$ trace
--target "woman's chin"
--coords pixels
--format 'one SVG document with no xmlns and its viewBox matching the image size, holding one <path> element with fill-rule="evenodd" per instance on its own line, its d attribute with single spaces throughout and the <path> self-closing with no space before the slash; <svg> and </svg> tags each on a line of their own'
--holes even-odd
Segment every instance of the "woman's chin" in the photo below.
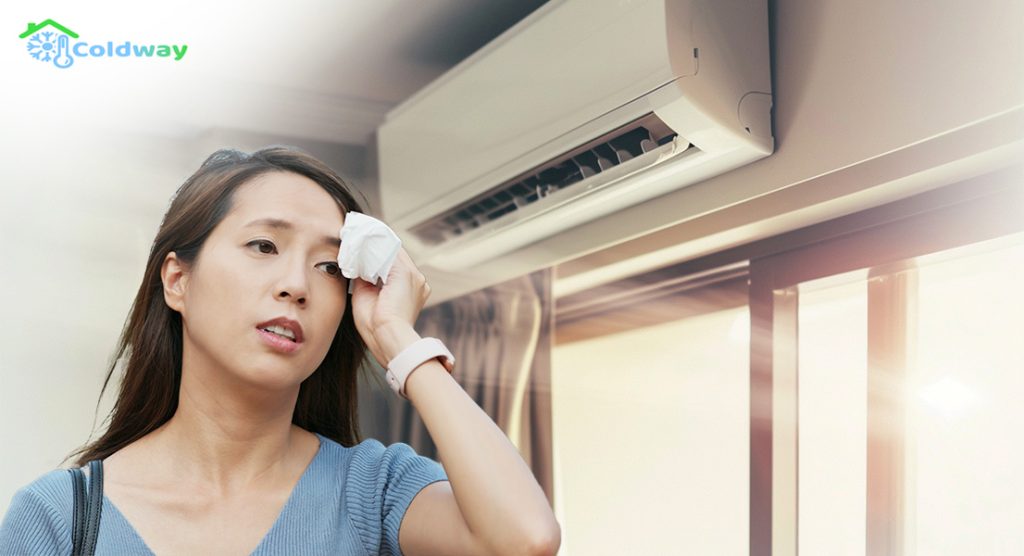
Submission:
<svg viewBox="0 0 1024 556">
<path fill-rule="evenodd" d="M 309 374 L 298 368 L 293 364 L 285 364 L 278 362 L 247 368 L 242 379 L 259 387 L 272 390 L 284 390 L 293 388 L 301 383 Z"/>
</svg>

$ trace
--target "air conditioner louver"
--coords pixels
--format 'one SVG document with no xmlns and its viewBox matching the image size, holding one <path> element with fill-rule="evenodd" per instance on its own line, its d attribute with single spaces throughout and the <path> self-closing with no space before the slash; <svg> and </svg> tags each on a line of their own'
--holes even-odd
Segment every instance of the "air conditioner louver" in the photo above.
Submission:
<svg viewBox="0 0 1024 556">
<path fill-rule="evenodd" d="M 643 117 L 561 155 L 535 169 L 507 181 L 482 194 L 410 229 L 425 243 L 435 246 L 492 223 L 515 211 L 523 209 L 562 190 L 583 187 L 592 178 L 671 143 L 678 135 L 653 113 Z"/>
</svg>

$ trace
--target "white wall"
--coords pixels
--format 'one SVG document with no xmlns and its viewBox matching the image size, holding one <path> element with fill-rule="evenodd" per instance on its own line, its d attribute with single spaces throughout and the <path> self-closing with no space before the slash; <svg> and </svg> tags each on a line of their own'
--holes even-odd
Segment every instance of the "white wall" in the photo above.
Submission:
<svg viewBox="0 0 1024 556">
<path fill-rule="evenodd" d="M 154 138 L 145 145 L 66 126 L 63 133 L 24 134 L 17 143 L 5 141 L 0 180 L 3 190 L 0 206 L 0 236 L 4 240 L 0 285 L 5 293 L 4 313 L 14 317 L 0 337 L 0 432 L 4 456 L 0 461 L 0 509 L 5 510 L 16 488 L 59 465 L 66 454 L 88 439 L 107 362 L 142 275 L 146 255 L 165 205 L 182 171 L 177 146 Z M 98 427 L 109 409 L 109 396 L 96 419 Z"/>
</svg>

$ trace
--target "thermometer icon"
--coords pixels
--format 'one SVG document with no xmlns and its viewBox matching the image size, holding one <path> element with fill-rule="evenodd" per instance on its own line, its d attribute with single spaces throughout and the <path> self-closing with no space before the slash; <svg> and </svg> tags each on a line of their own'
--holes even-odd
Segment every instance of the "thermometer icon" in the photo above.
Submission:
<svg viewBox="0 0 1024 556">
<path fill-rule="evenodd" d="M 54 63 L 57 67 L 62 68 L 70 67 L 73 63 L 73 58 L 68 53 L 68 36 L 63 34 L 58 37 L 57 53 L 54 59 Z"/>
</svg>

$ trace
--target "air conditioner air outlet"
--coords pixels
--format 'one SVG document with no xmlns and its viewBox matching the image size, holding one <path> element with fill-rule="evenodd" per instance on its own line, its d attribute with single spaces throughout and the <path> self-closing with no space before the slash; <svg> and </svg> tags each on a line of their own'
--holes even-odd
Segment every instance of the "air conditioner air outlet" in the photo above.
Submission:
<svg viewBox="0 0 1024 556">
<path fill-rule="evenodd" d="M 562 190 L 594 189 L 598 183 L 610 181 L 593 179 L 639 157 L 652 161 L 659 159 L 659 155 L 647 156 L 655 152 L 661 153 L 678 147 L 669 144 L 678 137 L 657 115 L 650 113 L 644 116 L 575 148 L 509 180 L 474 198 L 411 228 L 412 232 L 427 245 L 436 246 L 460 237 L 471 231 L 486 227 L 515 212 L 524 210 Z M 642 167 L 646 164 L 629 164 L 632 167 Z"/>
</svg>

